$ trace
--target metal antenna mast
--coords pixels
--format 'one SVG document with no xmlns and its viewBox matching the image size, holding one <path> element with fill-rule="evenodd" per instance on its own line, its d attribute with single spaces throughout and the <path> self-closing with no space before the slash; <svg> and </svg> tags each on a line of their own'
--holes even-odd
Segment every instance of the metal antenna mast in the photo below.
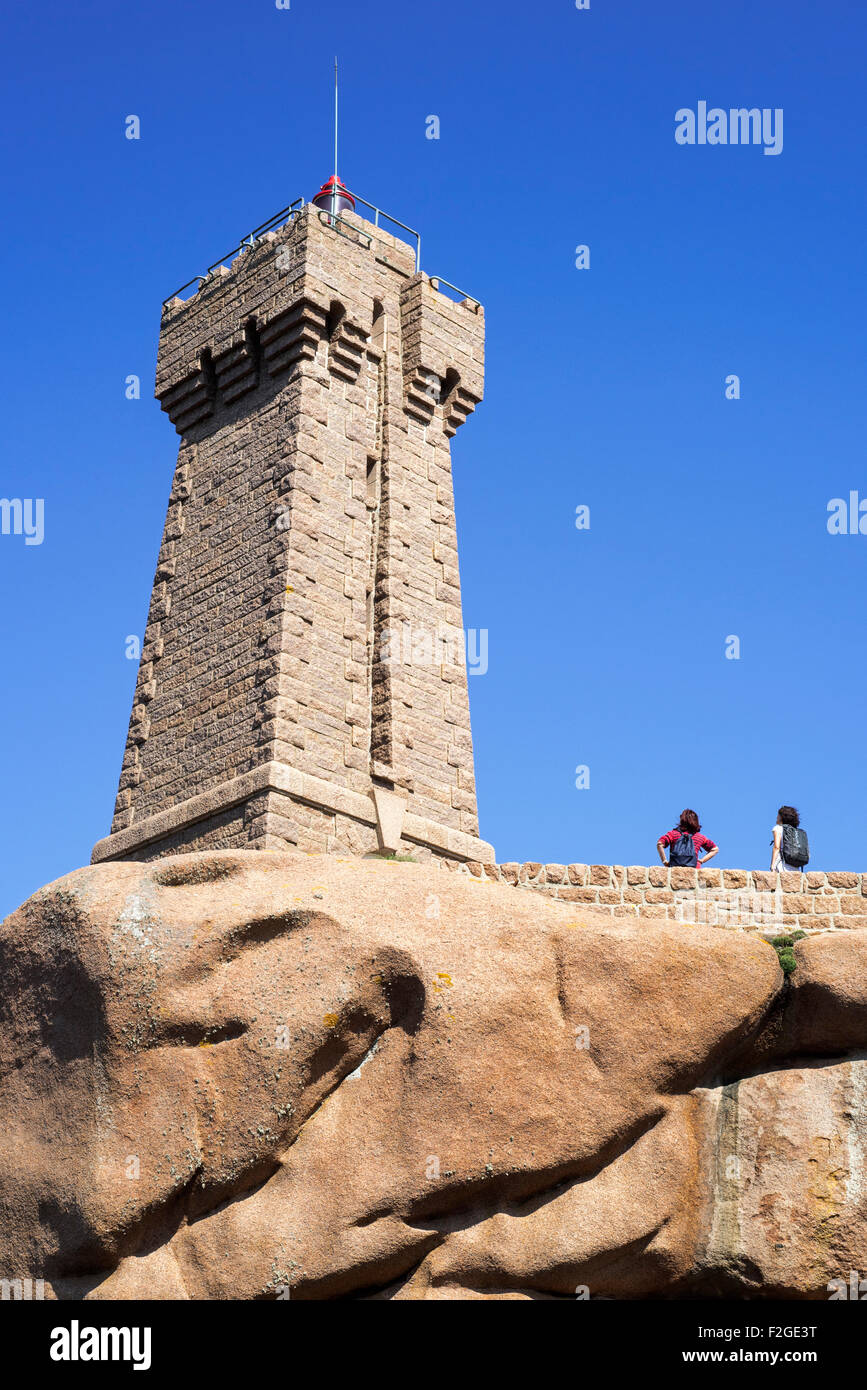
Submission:
<svg viewBox="0 0 867 1390">
<path fill-rule="evenodd" d="M 338 59 L 335 54 L 334 67 L 334 187 L 335 204 L 332 210 L 336 214 L 336 191 L 338 176 Z"/>
<path fill-rule="evenodd" d="M 334 57 L 334 147 L 333 174 L 324 184 L 312 202 L 332 219 L 332 225 L 336 225 L 342 213 L 347 210 L 355 211 L 355 199 L 340 179 L 338 169 L 339 143 L 339 77 L 338 56 Z"/>
</svg>

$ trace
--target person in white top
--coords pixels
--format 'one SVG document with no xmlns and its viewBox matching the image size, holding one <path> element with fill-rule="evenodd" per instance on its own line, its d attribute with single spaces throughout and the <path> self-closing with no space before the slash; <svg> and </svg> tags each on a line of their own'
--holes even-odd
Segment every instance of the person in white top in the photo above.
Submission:
<svg viewBox="0 0 867 1390">
<path fill-rule="evenodd" d="M 777 821 L 773 828 L 771 845 L 772 849 L 771 872 L 803 872 L 803 867 L 789 864 L 783 856 L 782 849 L 783 829 L 786 824 L 798 828 L 800 824 L 800 818 L 797 809 L 791 806 L 783 806 L 779 808 Z"/>
</svg>

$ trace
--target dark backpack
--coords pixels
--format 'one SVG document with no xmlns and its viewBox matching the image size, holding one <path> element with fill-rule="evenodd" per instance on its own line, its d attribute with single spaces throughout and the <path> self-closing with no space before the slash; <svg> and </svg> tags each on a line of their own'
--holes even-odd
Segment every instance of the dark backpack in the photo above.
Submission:
<svg viewBox="0 0 867 1390">
<path fill-rule="evenodd" d="M 781 847 L 782 855 L 787 864 L 801 868 L 807 865 L 809 861 L 809 849 L 807 833 L 802 829 L 787 824 L 783 826 Z"/>
<path fill-rule="evenodd" d="M 669 863 L 670 867 L 697 867 L 697 855 L 693 836 L 686 833 L 681 833 L 678 840 L 670 846 Z"/>
</svg>

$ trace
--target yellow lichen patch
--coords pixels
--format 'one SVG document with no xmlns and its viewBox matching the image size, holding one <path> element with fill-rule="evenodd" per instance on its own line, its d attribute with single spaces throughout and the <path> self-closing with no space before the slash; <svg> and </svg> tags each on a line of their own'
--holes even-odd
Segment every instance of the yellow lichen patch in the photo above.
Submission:
<svg viewBox="0 0 867 1390">
<path fill-rule="evenodd" d="M 817 1203 L 838 1205 L 845 1185 L 845 1171 L 838 1164 L 832 1148 L 837 1148 L 827 1136 L 815 1136 L 811 1145 L 811 1154 L 807 1159 L 807 1164 L 810 1175 L 810 1195 Z"/>
</svg>

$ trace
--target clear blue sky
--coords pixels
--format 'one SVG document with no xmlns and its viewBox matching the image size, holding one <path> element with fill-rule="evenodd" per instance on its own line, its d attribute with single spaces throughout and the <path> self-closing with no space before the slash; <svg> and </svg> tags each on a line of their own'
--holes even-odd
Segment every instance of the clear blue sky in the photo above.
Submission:
<svg viewBox="0 0 867 1390">
<path fill-rule="evenodd" d="M 767 867 L 770 828 L 781 800 L 801 806 L 817 867 L 864 869 L 865 536 L 829 536 L 827 502 L 867 488 L 865 461 L 864 102 L 865 7 L 854 0 L 732 0 L 710 7 L 683 0 L 592 0 L 589 12 L 566 0 L 442 0 L 436 7 L 385 0 L 294 0 L 285 12 L 267 0 L 152 0 L 146 5 L 47 2 L 6 12 L 3 22 L 5 258 L 1 496 L 45 499 L 44 543 L 0 535 L 2 606 L 0 914 L 88 857 L 109 825 L 136 675 L 124 639 L 143 628 L 176 452 L 176 433 L 151 397 L 161 299 L 285 203 L 314 193 L 330 170 L 331 57 L 342 56 L 342 174 L 355 189 L 423 232 L 423 267 L 480 297 L 487 309 L 487 399 L 454 441 L 465 626 L 489 630 L 489 672 L 470 681 L 481 829 L 503 859 L 651 863 L 656 839 L 685 804 L 696 807 L 726 866 Z M 708 104 L 784 109 L 784 150 L 677 145 L 676 110 Z M 125 400 L 124 379 L 141 375 L 142 400 Z M 740 375 L 741 400 L 724 399 L 727 374 Z M 591 506 L 590 531 L 574 528 L 577 505 Z M 576 245 L 591 246 L 590 270 L 575 269 Z M 127 115 L 141 117 L 141 140 L 124 138 Z M 590 766 L 590 789 L 575 789 L 576 765 Z M 725 659 L 727 636 L 741 638 L 741 660 Z M 424 136 L 430 114 L 441 120 L 439 141 Z"/>
</svg>

